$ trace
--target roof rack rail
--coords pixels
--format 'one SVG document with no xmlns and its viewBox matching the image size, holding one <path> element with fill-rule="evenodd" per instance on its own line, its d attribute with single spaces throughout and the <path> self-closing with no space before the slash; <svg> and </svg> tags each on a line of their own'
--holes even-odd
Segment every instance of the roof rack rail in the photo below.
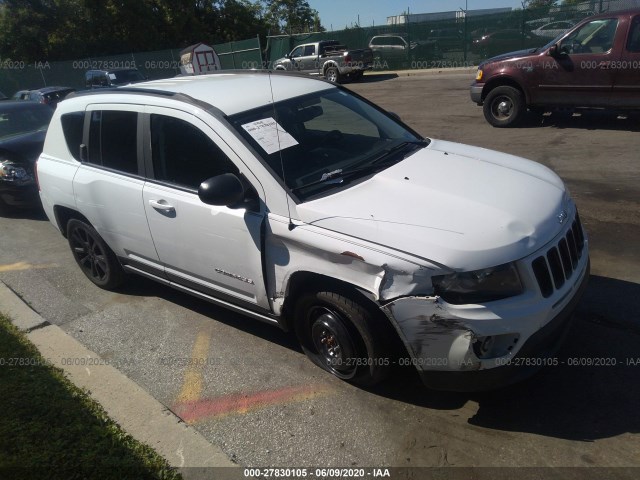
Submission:
<svg viewBox="0 0 640 480">
<path fill-rule="evenodd" d="M 142 95 L 140 94 L 159 96 L 171 98 L 180 101 L 196 106 L 217 116 L 224 116 L 223 112 L 216 107 L 208 103 L 190 96 L 184 93 L 167 90 L 163 90 L 140 87 L 131 87 L 126 86 L 122 87 L 114 87 L 102 88 L 72 92 L 65 98 L 72 98 L 96 95 L 105 94 L 127 94 Z"/>
</svg>

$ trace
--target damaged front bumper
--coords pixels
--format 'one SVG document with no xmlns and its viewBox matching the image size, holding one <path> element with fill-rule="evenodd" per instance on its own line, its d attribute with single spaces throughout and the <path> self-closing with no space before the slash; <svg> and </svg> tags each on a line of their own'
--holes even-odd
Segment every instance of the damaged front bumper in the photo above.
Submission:
<svg viewBox="0 0 640 480">
<path fill-rule="evenodd" d="M 416 366 L 423 382 L 429 388 L 452 391 L 476 391 L 494 389 L 514 383 L 531 375 L 544 366 L 553 364 L 552 356 L 559 347 L 569 328 L 572 315 L 587 284 L 589 275 L 589 252 L 585 251 L 580 267 L 574 276 L 557 295 L 544 301 L 531 292 L 515 301 L 497 302 L 490 308 L 480 305 L 450 305 L 438 297 L 403 297 L 384 305 L 382 309 L 395 325 L 411 357 L 402 363 Z"/>
</svg>

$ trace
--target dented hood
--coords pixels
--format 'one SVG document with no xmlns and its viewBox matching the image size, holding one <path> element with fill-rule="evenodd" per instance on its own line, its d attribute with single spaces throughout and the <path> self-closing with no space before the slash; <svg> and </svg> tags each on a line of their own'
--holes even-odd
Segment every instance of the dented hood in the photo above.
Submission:
<svg viewBox="0 0 640 480">
<path fill-rule="evenodd" d="M 432 141 L 428 147 L 419 150 L 399 163 L 360 183 L 333 194 L 298 205 L 297 211 L 301 221 L 416 256 L 455 270 L 473 270 L 497 265 L 525 257 L 550 241 L 563 228 L 558 217 L 563 210 L 571 212 L 564 186 L 558 176 L 543 165 L 499 152 L 443 141 Z"/>
</svg>

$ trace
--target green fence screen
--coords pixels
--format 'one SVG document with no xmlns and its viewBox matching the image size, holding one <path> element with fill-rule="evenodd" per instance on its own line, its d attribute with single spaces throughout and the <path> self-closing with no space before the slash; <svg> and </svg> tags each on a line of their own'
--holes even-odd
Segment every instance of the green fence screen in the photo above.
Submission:
<svg viewBox="0 0 640 480">
<path fill-rule="evenodd" d="M 0 59 L 0 91 L 9 97 L 19 90 L 25 90 L 57 85 L 80 89 L 84 88 L 84 73 L 91 69 L 138 68 L 148 79 L 158 79 L 172 77 L 180 73 L 180 49 L 167 50 L 127 54 L 60 62 L 40 62 L 33 64 L 16 61 Z M 262 65 L 261 41 L 257 38 L 216 45 L 213 46 L 218 54 L 223 69 L 238 68 L 252 68 L 246 65 Z"/>
<path fill-rule="evenodd" d="M 433 14 L 401 15 L 393 18 L 395 24 L 370 27 L 358 27 L 337 31 L 287 36 L 268 37 L 265 62 L 268 66 L 291 51 L 297 45 L 322 40 L 337 40 L 352 49 L 371 47 L 374 54 L 374 68 L 378 70 L 397 69 L 414 69 L 475 66 L 485 59 L 499 54 L 517 50 L 544 46 L 561 33 L 586 17 L 599 13 L 640 7 L 640 0 L 590 0 L 579 4 L 555 6 L 537 9 L 504 9 L 456 11 Z"/>
<path fill-rule="evenodd" d="M 372 27 L 358 27 L 337 31 L 285 36 L 269 36 L 263 52 L 259 37 L 214 46 L 224 69 L 249 69 L 271 68 L 274 61 L 288 53 L 297 45 L 322 40 L 337 40 L 352 49 L 371 47 L 374 52 L 375 70 L 441 68 L 474 66 L 486 58 L 514 50 L 544 46 L 560 33 L 586 17 L 599 13 L 640 7 L 640 0 L 588 0 L 579 4 L 555 6 L 538 9 L 504 9 L 457 11 L 428 14 L 399 15 L 392 18 L 392 24 Z M 57 85 L 84 88 L 84 71 L 95 68 L 136 67 L 150 79 L 167 78 L 179 73 L 179 49 L 80 59 L 74 61 L 31 64 L 0 59 L 0 91 L 9 96 L 18 90 Z"/>
</svg>

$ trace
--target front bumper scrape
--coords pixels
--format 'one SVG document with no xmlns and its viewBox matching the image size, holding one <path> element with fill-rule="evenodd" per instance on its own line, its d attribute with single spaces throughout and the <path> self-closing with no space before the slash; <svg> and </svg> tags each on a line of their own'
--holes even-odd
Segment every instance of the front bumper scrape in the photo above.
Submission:
<svg viewBox="0 0 640 480">
<path fill-rule="evenodd" d="M 438 297 L 422 297 L 425 315 L 402 321 L 404 311 L 396 309 L 404 302 L 391 303 L 381 308 L 394 322 L 411 357 L 410 362 L 403 363 L 415 365 L 424 385 L 435 390 L 467 392 L 496 389 L 521 381 L 539 371 L 543 366 L 547 365 L 561 345 L 571 325 L 573 313 L 588 284 L 590 265 L 588 261 L 571 299 L 554 317 L 541 328 L 524 337 L 526 339 L 517 352 L 504 363 L 492 368 L 482 368 L 481 362 L 473 352 L 473 344 L 478 336 L 485 335 L 480 329 L 471 330 L 465 321 L 450 318 L 445 306 Z"/>
</svg>

